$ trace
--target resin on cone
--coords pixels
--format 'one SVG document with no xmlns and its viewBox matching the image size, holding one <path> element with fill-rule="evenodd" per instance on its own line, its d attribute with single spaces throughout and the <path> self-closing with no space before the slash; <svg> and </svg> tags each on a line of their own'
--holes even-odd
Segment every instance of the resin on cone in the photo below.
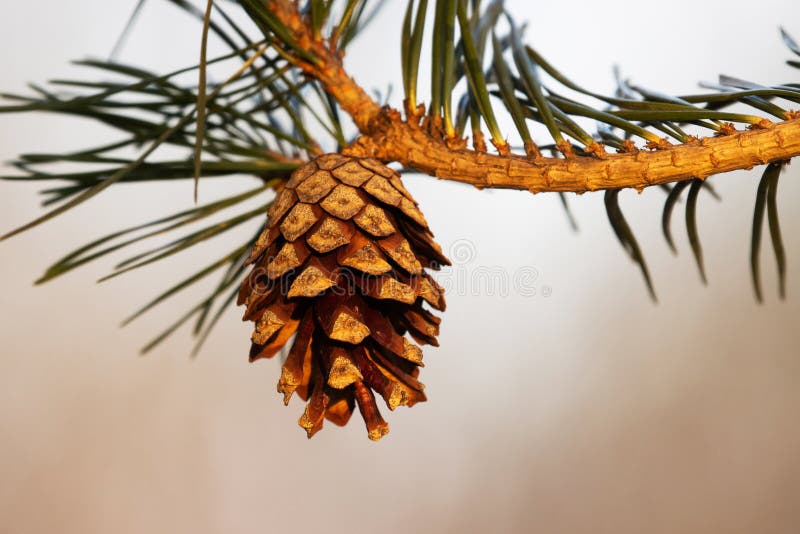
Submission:
<svg viewBox="0 0 800 534">
<path fill-rule="evenodd" d="M 322 428 L 325 418 L 337 425 L 347 424 L 357 404 L 371 439 L 378 440 L 389 431 L 375 399 L 381 397 L 390 410 L 426 400 L 423 384 L 417 380 L 422 361 L 421 344 L 437 345 L 440 320 L 426 309 L 427 305 L 443 312 L 445 304 L 442 288 L 424 271 L 450 264 L 435 241 L 416 202 L 403 186 L 398 173 L 375 160 L 328 154 L 298 168 L 277 196 L 268 213 L 268 221 L 251 254 L 252 271 L 241 287 L 238 304 L 247 306 L 244 319 L 255 322 L 250 359 L 270 358 L 290 344 L 277 388 L 287 405 L 294 393 L 307 403 L 299 422 L 310 437 Z"/>
</svg>

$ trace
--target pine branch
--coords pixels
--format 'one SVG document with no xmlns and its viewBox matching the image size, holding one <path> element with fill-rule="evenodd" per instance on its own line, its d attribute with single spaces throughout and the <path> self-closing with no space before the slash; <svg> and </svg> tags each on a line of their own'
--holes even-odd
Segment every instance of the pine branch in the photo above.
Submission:
<svg viewBox="0 0 800 534">
<path fill-rule="evenodd" d="M 272 14 L 290 31 L 292 39 L 318 59 L 314 63 L 295 56 L 296 65 L 323 84 L 325 89 L 353 119 L 362 135 L 349 150 L 350 154 L 374 157 L 385 162 L 396 161 L 412 169 L 440 178 L 468 183 L 481 188 L 499 188 L 525 190 L 533 192 L 582 192 L 633 187 L 639 189 L 653 185 L 696 179 L 800 156 L 800 123 L 791 112 L 783 114 L 788 119 L 776 124 L 758 116 L 723 114 L 711 109 L 695 107 L 678 101 L 661 103 L 615 99 L 611 101 L 639 109 L 617 113 L 606 120 L 615 120 L 614 126 L 625 124 L 628 120 L 663 123 L 729 119 L 745 122 L 749 130 L 737 130 L 730 124 L 718 128 L 718 136 L 698 139 L 684 136 L 685 142 L 673 145 L 648 132 L 649 151 L 635 150 L 626 142 L 620 154 L 609 154 L 595 143 L 584 146 L 585 156 L 569 155 L 565 158 L 529 157 L 511 154 L 492 155 L 465 149 L 463 144 L 435 136 L 413 116 L 404 120 L 398 110 L 381 108 L 345 70 L 341 56 L 329 47 L 324 38 L 314 36 L 294 3 L 287 0 L 269 0 L 267 4 Z M 764 88 L 767 97 L 788 96 L 796 100 L 800 99 L 800 91 L 783 88 L 772 91 Z M 711 95 L 707 101 L 736 101 L 755 95 L 739 93 L 735 99 L 729 94 Z M 554 121 L 553 115 L 545 115 L 544 120 Z M 569 102 L 561 98 L 560 103 L 568 107 Z M 550 102 L 559 99 L 551 95 Z"/>
<path fill-rule="evenodd" d="M 581 192 L 625 188 L 642 189 L 649 186 L 698 178 L 703 179 L 713 175 L 788 159 L 800 154 L 800 120 L 794 119 L 762 129 L 738 132 L 727 136 L 709 138 L 659 150 L 607 155 L 603 157 L 575 156 L 568 158 L 541 158 L 534 160 L 519 155 L 493 155 L 464 149 L 455 150 L 424 132 L 419 126 L 402 121 L 397 110 L 385 110 L 371 134 L 360 138 L 353 151 L 388 161 L 399 161 L 411 168 L 439 178 L 467 183 L 480 188 L 495 188 L 525 190 L 532 192 Z"/>
</svg>

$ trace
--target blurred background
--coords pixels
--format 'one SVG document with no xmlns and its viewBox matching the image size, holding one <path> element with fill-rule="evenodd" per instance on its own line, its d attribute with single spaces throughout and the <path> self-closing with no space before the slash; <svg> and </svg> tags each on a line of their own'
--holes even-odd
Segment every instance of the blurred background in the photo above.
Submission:
<svg viewBox="0 0 800 534">
<path fill-rule="evenodd" d="M 44 226 L 0 244 L 0 531 L 9 533 L 274 532 L 387 532 L 742 533 L 781 534 L 796 531 L 800 516 L 800 172 L 794 164 L 783 176 L 779 201 L 789 266 L 787 302 L 779 302 L 772 251 L 766 236 L 761 250 L 766 304 L 755 305 L 748 268 L 750 229 L 759 171 L 733 173 L 712 179 L 722 203 L 702 193 L 698 217 L 710 284 L 702 287 L 686 239 L 680 207 L 672 221 L 680 255 L 673 257 L 659 232 L 663 191 L 622 192 L 621 205 L 646 254 L 660 300 L 655 306 L 607 222 L 601 194 L 569 197 L 580 231 L 572 232 L 556 196 L 475 189 L 414 174 L 405 179 L 455 266 L 438 277 L 449 290 L 439 349 L 425 349 L 428 403 L 386 414 L 392 432 L 379 443 L 370 442 L 358 417 L 343 429 L 330 424 L 310 442 L 296 423 L 303 406 L 296 401 L 285 409 L 276 390 L 279 361 L 247 362 L 250 328 L 232 308 L 197 359 L 191 359 L 188 327 L 144 358 L 138 348 L 198 300 L 192 289 L 122 330 L 118 322 L 156 294 L 231 247 L 227 240 L 251 235 L 261 222 L 167 261 L 99 285 L 93 282 L 111 269 L 113 261 L 100 261 L 43 287 L 31 286 L 47 265 L 93 238 L 192 205 L 192 183 L 120 186 Z M 798 80 L 779 37 L 778 24 L 800 36 L 800 9 L 794 1 L 677 1 L 633 8 L 631 2 L 532 2 L 506 1 L 508 8 L 529 23 L 526 39 L 568 76 L 595 90 L 613 92 L 613 64 L 641 85 L 674 94 L 696 92 L 698 80 L 714 81 L 719 73 L 770 83 Z M 7 3 L 10 14 L 0 19 L 2 91 L 23 93 L 27 82 L 87 74 L 68 65 L 70 58 L 107 57 L 135 2 L 87 0 L 81 2 Z M 197 62 L 199 25 L 165 1 L 148 2 L 120 59 L 163 72 Z M 69 150 L 102 142 L 109 131 L 86 122 L 58 116 L 0 116 L 0 156 L 5 162 L 22 152 Z M 391 2 L 350 51 L 345 62 L 357 80 L 369 88 L 401 94 L 398 42 L 405 2 Z M 36 184 L 2 183 L 0 226 L 4 232 L 39 214 Z M 250 184 L 244 179 L 201 182 L 201 201 Z"/>
</svg>

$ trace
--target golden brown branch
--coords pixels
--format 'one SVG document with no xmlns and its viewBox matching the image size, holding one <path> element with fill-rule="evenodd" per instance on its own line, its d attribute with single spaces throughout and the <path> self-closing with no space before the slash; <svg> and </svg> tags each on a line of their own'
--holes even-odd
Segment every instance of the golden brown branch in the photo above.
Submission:
<svg viewBox="0 0 800 534">
<path fill-rule="evenodd" d="M 328 93 L 332 95 L 339 105 L 353 120 L 362 133 L 368 131 L 373 120 L 379 116 L 381 110 L 380 105 L 369 97 L 362 87 L 349 76 L 343 67 L 341 55 L 324 39 L 315 39 L 307 21 L 299 14 L 294 3 L 288 0 L 267 0 L 267 6 L 292 32 L 298 43 L 305 49 L 323 60 L 320 66 L 298 60 L 297 65 L 304 70 L 306 74 L 320 81 Z"/>
<path fill-rule="evenodd" d="M 308 75 L 318 79 L 344 110 L 351 116 L 362 135 L 348 150 L 351 155 L 370 156 L 385 162 L 395 161 L 415 170 L 437 177 L 471 184 L 481 188 L 485 187 L 526 190 L 536 193 L 551 191 L 582 193 L 588 191 L 633 187 L 639 189 L 653 185 L 699 178 L 777 161 L 788 160 L 800 154 L 800 119 L 795 118 L 784 122 L 660 149 L 585 157 L 531 159 L 520 155 L 494 155 L 462 148 L 430 135 L 414 121 L 404 121 L 397 110 L 380 107 L 347 73 L 338 54 L 322 39 L 313 39 L 309 29 L 290 0 L 268 0 L 270 7 L 293 32 L 300 43 L 323 60 L 321 66 L 298 63 Z"/>
<path fill-rule="evenodd" d="M 455 150 L 424 132 L 419 126 L 402 121 L 397 111 L 385 109 L 365 136 L 361 136 L 352 152 L 386 161 L 398 161 L 409 167 L 436 177 L 467 183 L 482 188 L 486 187 L 525 190 L 535 193 L 552 191 L 581 193 L 588 191 L 631 187 L 639 189 L 653 185 L 698 178 L 782 160 L 800 155 L 800 119 L 790 120 L 761 129 L 744 131 L 728 136 L 709 138 L 664 149 L 620 154 L 609 154 L 602 157 L 541 158 L 534 160 L 518 155 L 494 155 L 465 149 Z"/>
</svg>

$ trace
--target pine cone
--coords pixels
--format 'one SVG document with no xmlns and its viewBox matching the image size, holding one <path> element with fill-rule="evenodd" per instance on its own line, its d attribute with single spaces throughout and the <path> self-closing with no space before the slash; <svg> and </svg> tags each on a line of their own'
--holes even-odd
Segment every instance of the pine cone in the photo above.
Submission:
<svg viewBox="0 0 800 534">
<path fill-rule="evenodd" d="M 250 256 L 254 269 L 240 289 L 239 304 L 248 306 L 243 319 L 255 322 L 250 360 L 272 357 L 294 336 L 278 385 L 286 405 L 295 391 L 307 404 L 299 423 L 311 437 L 322 428 L 325 417 L 337 425 L 346 425 L 357 403 L 371 439 L 378 440 L 389 431 L 379 411 L 374 393 L 382 396 L 390 410 L 426 400 L 423 384 L 417 380 L 422 361 L 422 350 L 405 336 L 407 332 L 417 343 L 437 346 L 440 319 L 425 309 L 424 302 L 441 312 L 446 308 L 442 289 L 424 270 L 450 264 L 435 241 L 416 202 L 403 186 L 398 173 L 375 160 L 327 154 L 297 169 L 269 210 L 267 223 Z"/>
</svg>

